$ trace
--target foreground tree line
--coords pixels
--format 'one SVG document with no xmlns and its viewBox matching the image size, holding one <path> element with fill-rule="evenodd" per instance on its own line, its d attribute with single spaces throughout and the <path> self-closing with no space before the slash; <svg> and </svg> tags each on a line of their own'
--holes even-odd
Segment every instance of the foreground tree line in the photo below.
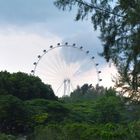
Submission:
<svg viewBox="0 0 140 140">
<path fill-rule="evenodd" d="M 81 87 L 77 87 L 77 89 L 68 97 L 57 98 L 54 94 L 52 89 L 50 85 L 45 84 L 37 77 L 25 74 L 20 72 L 11 74 L 5 71 L 6 72 L 0 72 L 0 140 L 16 140 L 18 136 L 26 137 L 27 140 L 95 140 L 110 140 L 125 140 L 123 139 L 132 140 L 140 140 L 140 102 L 131 100 L 120 96 L 116 94 L 116 92 L 113 88 L 107 89 L 99 86 L 93 87 L 90 85 L 86 84 Z"/>
</svg>

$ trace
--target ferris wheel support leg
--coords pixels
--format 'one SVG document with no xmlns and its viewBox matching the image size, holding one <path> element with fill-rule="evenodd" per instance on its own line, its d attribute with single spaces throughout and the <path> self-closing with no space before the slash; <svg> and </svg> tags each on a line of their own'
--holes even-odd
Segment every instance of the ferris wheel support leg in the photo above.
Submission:
<svg viewBox="0 0 140 140">
<path fill-rule="evenodd" d="M 70 93 L 70 79 L 64 79 L 64 96 L 71 94 Z"/>
</svg>

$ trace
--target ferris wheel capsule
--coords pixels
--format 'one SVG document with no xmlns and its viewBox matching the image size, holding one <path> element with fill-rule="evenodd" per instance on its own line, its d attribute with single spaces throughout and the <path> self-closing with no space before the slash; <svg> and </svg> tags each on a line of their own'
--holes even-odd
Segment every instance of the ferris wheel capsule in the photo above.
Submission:
<svg viewBox="0 0 140 140">
<path fill-rule="evenodd" d="M 73 46 L 77 45 L 75 44 L 74 42 Z"/>
<path fill-rule="evenodd" d="M 38 55 L 38 58 L 42 57 L 40 56 L 42 55 Z"/>
<path fill-rule="evenodd" d="M 38 63 L 36 62 L 32 63 L 35 65 Z"/>
<path fill-rule="evenodd" d="M 98 71 L 98 73 L 101 73 L 101 71 Z"/>
<path fill-rule="evenodd" d="M 31 70 L 31 73 L 34 73 L 34 70 Z"/>
</svg>

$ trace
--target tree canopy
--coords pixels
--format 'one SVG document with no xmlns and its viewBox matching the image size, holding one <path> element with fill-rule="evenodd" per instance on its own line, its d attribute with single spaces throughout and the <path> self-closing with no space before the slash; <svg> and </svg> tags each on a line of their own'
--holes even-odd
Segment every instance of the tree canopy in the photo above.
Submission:
<svg viewBox="0 0 140 140">
<path fill-rule="evenodd" d="M 73 92 L 71 92 L 69 100 L 70 99 L 74 101 L 75 99 L 75 101 L 79 100 L 83 100 L 81 99 L 86 100 L 86 99 L 88 100 L 92 99 L 96 99 L 96 98 L 105 94 L 105 92 L 107 89 L 103 87 L 98 85 L 98 83 L 94 88 L 94 85 L 93 87 L 91 83 L 90 85 L 88 84 L 83 84 L 85 85 L 80 86 L 82 87 L 78 86 L 77 87 Z M 63 99 L 65 98 L 67 97 L 63 97 Z"/>
<path fill-rule="evenodd" d="M 24 106 L 23 101 L 22 101 L 16 97 L 11 95 L 0 95 L 0 113 L 1 111 L 0 116 L 0 132 L 10 133 L 12 134 L 19 133 L 23 133 L 27 131 L 28 131 L 28 127 L 27 122 L 29 118 L 27 108 Z"/>
<path fill-rule="evenodd" d="M 130 93 L 130 97 L 140 98 L 140 38 L 140 4 L 140 0 L 91 0 L 87 1 L 81 0 L 55 0 L 55 4 L 58 8 L 63 10 L 70 9 L 70 10 L 75 6 L 77 6 L 78 10 L 76 17 L 76 20 L 84 20 L 87 16 L 90 17 L 92 23 L 95 30 L 100 29 L 101 33 L 100 38 L 102 40 L 103 44 L 104 52 L 100 55 L 104 56 L 107 61 L 111 61 L 117 66 L 120 77 L 119 78 L 119 84 L 116 85 L 121 86 L 121 87 L 125 86 L 125 90 L 124 91 L 128 90 L 133 91 L 128 93 Z M 126 87 L 129 86 L 129 88 Z"/>
<path fill-rule="evenodd" d="M 68 139 L 73 140 L 90 140 L 97 139 L 106 140 L 115 139 L 119 140 L 128 139 L 132 139 L 139 140 L 140 136 L 139 134 L 140 126 L 140 120 L 139 122 L 140 114 L 140 102 L 125 102 L 124 98 L 116 94 L 116 91 L 113 89 L 103 89 L 103 93 L 99 94 L 98 87 L 94 88 L 90 85 L 86 84 L 81 87 L 75 90 L 76 96 L 73 92 L 73 97 L 67 97 L 67 100 L 63 99 L 53 100 L 42 98 L 44 99 L 40 99 L 40 95 L 37 99 L 33 95 L 30 100 L 22 100 L 12 95 L 8 95 L 8 90 L 3 94 L 0 95 L 0 139 L 16 140 L 25 137 L 29 140 L 44 140 L 48 139 L 55 140 L 64 140 Z M 24 85 L 20 84 L 18 88 L 19 87 Z M 7 76 L 12 75 L 8 73 Z M 6 87 L 9 88 L 9 86 Z"/>
<path fill-rule="evenodd" d="M 33 76 L 23 73 L 20 72 L 11 74 L 9 72 L 5 71 L 4 72 L 0 72 L 0 95 L 9 94 L 13 95 L 23 100 L 29 100 L 34 98 L 38 98 L 53 99 L 53 100 L 57 99 L 50 85 L 47 85 L 42 82 L 38 77 Z"/>
</svg>

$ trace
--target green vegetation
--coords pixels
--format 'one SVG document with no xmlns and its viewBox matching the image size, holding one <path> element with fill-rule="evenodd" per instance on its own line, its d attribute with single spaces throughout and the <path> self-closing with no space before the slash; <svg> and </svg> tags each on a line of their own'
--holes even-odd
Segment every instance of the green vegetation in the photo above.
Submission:
<svg viewBox="0 0 140 140">
<path fill-rule="evenodd" d="M 125 140 L 123 139 L 132 140 L 140 140 L 140 101 L 135 102 L 127 99 L 116 94 L 116 92 L 113 88 L 107 89 L 98 86 L 94 87 L 91 85 L 86 84 L 81 87 L 77 87 L 77 89 L 71 93 L 71 97 L 65 97 L 59 98 L 55 97 L 50 86 L 43 84 L 40 79 L 23 73 L 17 73 L 11 74 L 7 72 L 1 72 L 0 83 L 1 83 L 0 98 L 0 140 L 18 140 L 18 137 L 27 136 L 27 140 L 95 140 Z M 37 81 L 38 85 L 36 88 L 39 94 L 34 94 L 33 89 Z M 28 85 L 30 83 L 23 85 L 24 81 L 32 81 L 32 84 Z M 45 86 L 45 90 L 42 91 L 42 85 Z M 27 96 L 29 92 L 32 96 Z M 25 94 L 28 98 L 23 98 Z M 11 80 L 11 77 L 14 77 L 14 80 Z M 28 90 L 22 92 L 25 88 Z M 18 74 L 23 78 L 19 78 Z M 18 86 L 16 87 L 15 80 Z"/>
<path fill-rule="evenodd" d="M 25 74 L 20 72 L 11 74 L 6 71 L 2 72 L 0 72 L 0 95 L 5 95 L 10 94 L 19 98 L 22 100 L 28 100 L 36 98 L 52 99 L 56 100 L 56 96 L 54 95 L 53 90 L 52 90 L 50 85 L 46 85 L 37 77 L 33 77 L 35 76 Z"/>
<path fill-rule="evenodd" d="M 140 122 L 136 122 L 134 123 L 128 125 L 130 126 L 125 125 L 109 123 L 102 125 L 104 124 L 96 124 L 78 123 L 69 123 L 62 125 L 50 124 L 46 126 L 40 126 L 36 128 L 32 136 L 30 136 L 29 140 L 126 140 L 139 140 L 140 136 L 140 134 L 138 130 L 133 128 L 136 127 L 138 128 L 140 124 Z"/>
<path fill-rule="evenodd" d="M 28 114 L 27 108 L 25 107 L 23 101 L 22 101 L 16 97 L 15 97 L 11 95 L 0 95 L 0 113 L 1 111 L 0 116 L 0 131 L 3 132 L 8 132 L 12 134 L 17 133 L 23 133 L 27 130 L 28 130 L 27 126 L 28 118 L 29 117 Z"/>
</svg>

